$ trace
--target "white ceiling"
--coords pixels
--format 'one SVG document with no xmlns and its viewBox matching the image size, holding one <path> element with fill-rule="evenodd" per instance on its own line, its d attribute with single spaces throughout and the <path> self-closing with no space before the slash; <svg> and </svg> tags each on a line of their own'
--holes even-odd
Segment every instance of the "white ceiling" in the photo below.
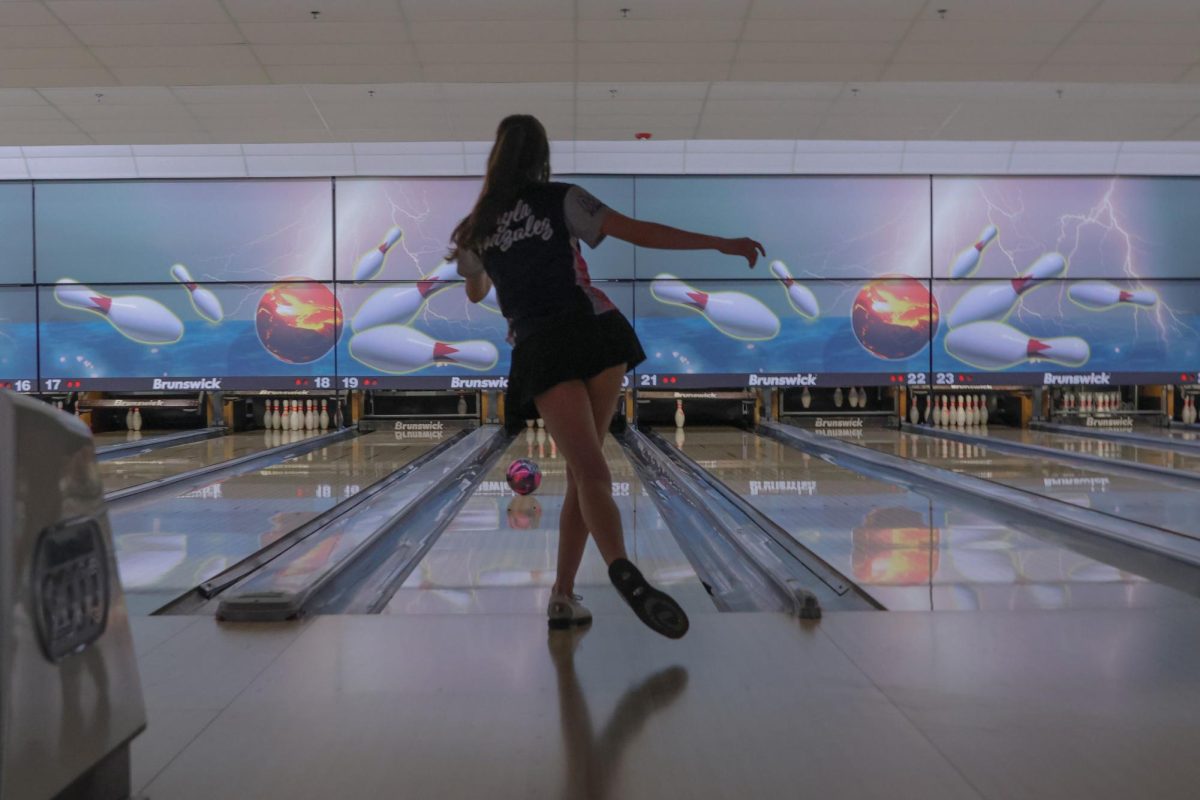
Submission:
<svg viewBox="0 0 1200 800">
<path fill-rule="evenodd" d="M 489 139 L 500 116 L 519 110 L 538 114 L 556 140 L 626 139 L 643 130 L 660 139 L 881 139 L 1200 140 L 1200 0 L 42 0 L 0 0 L 0 145 L 42 145 L 469 140 Z"/>
</svg>

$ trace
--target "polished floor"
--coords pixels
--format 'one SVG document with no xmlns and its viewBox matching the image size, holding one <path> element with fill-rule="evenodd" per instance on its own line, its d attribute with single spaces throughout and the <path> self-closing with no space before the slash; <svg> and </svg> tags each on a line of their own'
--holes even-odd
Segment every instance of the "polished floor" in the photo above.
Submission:
<svg viewBox="0 0 1200 800">
<path fill-rule="evenodd" d="M 590 544 L 577 583 L 597 619 L 586 633 L 547 633 L 544 604 L 555 577 L 556 528 L 566 477 L 552 440 L 534 430 L 517 437 L 379 616 L 323 616 L 287 624 L 227 624 L 202 615 L 132 619 L 151 727 L 134 745 L 135 786 L 150 798 L 656 798 L 832 797 L 837 798 L 1191 798 L 1200 773 L 1192 754 L 1200 711 L 1198 598 L 1147 579 L 1101 550 L 1073 551 L 1054 531 L 999 518 L 968 504 L 878 481 L 756 435 L 731 428 L 692 428 L 663 435 L 791 535 L 878 597 L 891 611 L 829 613 L 817 624 L 773 614 L 718 613 L 619 446 L 605 446 L 630 553 L 692 614 L 692 631 L 676 643 L 641 627 L 608 585 L 599 556 Z M 118 508 L 112 521 L 123 577 L 154 579 L 130 589 L 131 602 L 147 607 L 155 591 L 175 591 L 351 495 L 432 446 L 432 441 L 398 440 L 388 431 L 345 441 L 252 475 Z M 897 431 L 867 431 L 864 445 L 1077 501 L 1103 486 L 1122 497 L 1181 493 L 1057 465 Z M 543 485 L 534 496 L 517 499 L 504 483 L 503 469 L 516 456 L 533 456 L 543 468 Z M 144 555 L 149 535 L 176 536 L 183 561 L 165 567 Z M 1141 514 L 1137 503 L 1107 506 L 1111 513 Z"/>
<path fill-rule="evenodd" d="M 137 618 L 134 623 L 151 729 L 134 744 L 135 785 L 149 797 L 185 800 L 225 797 L 290 800 L 346 798 L 727 798 L 792 797 L 869 798 L 1192 799 L 1200 774 L 1194 752 L 1200 705 L 1199 611 L 1188 609 L 981 613 L 851 612 L 829 614 L 817 625 L 767 613 L 697 615 L 689 636 L 675 643 L 655 636 L 626 614 L 603 614 L 584 636 L 548 635 L 538 614 L 424 614 L 318 618 L 307 623 L 262 627 L 219 624 L 208 618 Z"/>
</svg>

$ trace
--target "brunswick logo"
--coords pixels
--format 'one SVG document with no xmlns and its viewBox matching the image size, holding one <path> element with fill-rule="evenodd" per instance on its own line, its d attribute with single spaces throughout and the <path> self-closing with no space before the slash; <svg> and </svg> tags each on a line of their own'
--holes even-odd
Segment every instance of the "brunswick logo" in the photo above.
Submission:
<svg viewBox="0 0 1200 800">
<path fill-rule="evenodd" d="M 97 640 L 104 633 L 110 604 L 111 590 L 108 556 L 99 524 L 94 518 L 64 522 L 46 529 L 39 535 L 33 563 L 34 609 L 39 638 L 46 659 L 58 663 L 69 655 L 81 651 Z"/>
</svg>

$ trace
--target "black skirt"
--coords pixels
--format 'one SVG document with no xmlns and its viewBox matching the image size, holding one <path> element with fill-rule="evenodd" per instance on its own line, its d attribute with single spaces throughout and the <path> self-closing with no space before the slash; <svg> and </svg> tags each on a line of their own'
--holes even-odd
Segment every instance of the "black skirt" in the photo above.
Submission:
<svg viewBox="0 0 1200 800">
<path fill-rule="evenodd" d="M 581 311 L 541 322 L 534 331 L 520 338 L 513 350 L 506 400 L 506 418 L 516 427 L 521 421 L 539 416 L 533 398 L 558 384 L 570 380 L 586 380 L 614 366 L 622 364 L 631 369 L 642 363 L 646 357 L 635 331 L 620 311 L 610 311 L 597 315 Z"/>
</svg>

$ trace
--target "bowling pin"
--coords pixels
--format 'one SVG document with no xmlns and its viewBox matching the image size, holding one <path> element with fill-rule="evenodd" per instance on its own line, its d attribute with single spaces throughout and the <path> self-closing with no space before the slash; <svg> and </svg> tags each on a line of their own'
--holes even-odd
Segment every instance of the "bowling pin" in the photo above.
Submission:
<svg viewBox="0 0 1200 800">
<path fill-rule="evenodd" d="M 850 408 L 858 408 L 858 397 L 856 388 L 850 387 L 847 393 L 847 402 Z"/>
<path fill-rule="evenodd" d="M 349 343 L 349 354 L 361 363 L 382 372 L 397 374 L 407 373 L 435 365 L 454 365 L 476 370 L 488 370 L 496 365 L 499 355 L 497 348 L 491 342 L 480 340 L 450 343 L 438 341 L 415 329 L 400 325 L 389 324 L 369 329 L 353 336 Z"/>
<path fill-rule="evenodd" d="M 393 324 L 406 325 L 416 316 L 426 301 L 437 293 L 461 281 L 453 263 L 444 262 L 419 281 L 386 286 L 372 293 L 359 307 L 351 321 L 352 332 L 359 333 L 382 325 Z"/>
<path fill-rule="evenodd" d="M 988 224 L 981 233 L 976 244 L 960 253 L 956 258 L 950 269 L 950 277 L 955 279 L 967 277 L 976 269 L 980 262 L 983 249 L 996 237 L 998 231 L 995 225 Z"/>
<path fill-rule="evenodd" d="M 986 426 L 988 421 L 989 414 L 987 398 L 981 398 L 981 401 L 979 409 L 979 424 L 982 426 Z"/>
<path fill-rule="evenodd" d="M 813 319 L 819 316 L 819 305 L 816 297 L 813 292 L 803 285 L 795 281 L 786 265 L 782 261 L 776 260 L 771 262 L 769 266 L 770 270 L 785 287 L 790 303 L 797 312 L 806 318 Z"/>
<path fill-rule="evenodd" d="M 858 392 L 858 408 L 866 408 L 867 404 L 867 396 L 864 387 L 859 387 Z"/>
<path fill-rule="evenodd" d="M 809 389 L 806 385 L 801 392 L 801 404 L 804 409 L 809 409 L 812 401 L 812 396 Z"/>
<path fill-rule="evenodd" d="M 536 426 L 540 429 L 545 427 L 544 419 L 540 417 L 536 419 Z"/>
<path fill-rule="evenodd" d="M 957 404 L 955 422 L 957 427 L 964 427 L 966 423 L 966 411 L 962 394 L 957 396 Z"/>
<path fill-rule="evenodd" d="M 329 415 L 327 409 L 327 400 L 322 399 L 321 404 L 321 410 L 319 420 L 319 426 L 322 431 L 327 430 L 329 426 Z"/>
<path fill-rule="evenodd" d="M 651 282 L 651 294 L 662 303 L 682 306 L 697 311 L 715 327 L 723 333 L 733 338 L 748 340 L 761 340 L 772 339 L 779 333 L 780 321 L 768 307 L 756 298 L 741 292 L 729 291 L 705 292 L 691 287 L 671 274 L 661 273 Z"/>
<path fill-rule="evenodd" d="M 930 424 L 931 420 L 932 412 L 931 408 L 932 404 L 932 398 L 928 395 L 925 396 L 925 405 L 923 411 L 922 419 L 925 424 Z"/>
<path fill-rule="evenodd" d="M 127 430 L 132 430 L 132 421 L 133 413 L 132 408 L 129 408 L 125 417 L 125 426 Z"/>
<path fill-rule="evenodd" d="M 1140 290 L 1128 291 L 1105 281 L 1088 281 L 1069 286 L 1068 293 L 1069 298 L 1082 307 L 1094 310 L 1107 310 L 1122 305 L 1150 307 L 1157 303 L 1158 297 L 1155 292 L 1148 290 Z"/>
<path fill-rule="evenodd" d="M 202 317 L 213 323 L 220 323 L 223 319 L 223 309 L 219 300 L 215 293 L 204 287 L 199 286 L 193 279 L 185 265 L 177 263 L 171 267 L 170 271 L 173 278 L 184 286 L 189 293 L 192 304 L 197 313 Z"/>
<path fill-rule="evenodd" d="M 305 400 L 304 429 L 310 431 L 314 429 L 315 423 L 311 400 Z"/>
<path fill-rule="evenodd" d="M 932 419 L 932 424 L 936 427 L 941 427 L 941 412 L 939 399 L 932 396 L 930 402 L 932 406 L 932 411 L 930 415 Z"/>
<path fill-rule="evenodd" d="M 677 400 L 676 409 L 674 415 L 674 420 L 676 428 L 683 428 L 685 423 L 685 416 L 682 405 L 682 400 Z"/>
<path fill-rule="evenodd" d="M 459 394 L 458 398 L 457 409 L 457 414 L 461 416 L 462 415 L 466 415 L 467 411 L 467 402 L 464 394 Z"/>
<path fill-rule="evenodd" d="M 1066 259 L 1058 253 L 1047 253 L 1040 257 L 1020 276 L 1011 280 L 988 282 L 970 289 L 958 301 L 947 317 L 948 324 L 951 329 L 977 321 L 1006 317 L 1020 297 L 1043 281 L 1061 275 L 1066 269 Z"/>
<path fill-rule="evenodd" d="M 294 431 L 298 431 L 302 429 L 303 421 L 303 417 L 300 410 L 300 405 L 299 401 L 295 401 L 292 405 L 291 430 Z"/>
<path fill-rule="evenodd" d="M 133 430 L 138 431 L 142 430 L 143 424 L 142 416 L 139 407 L 134 407 L 132 422 L 133 424 Z"/>
<path fill-rule="evenodd" d="M 834 398 L 834 403 L 836 408 L 841 408 L 843 404 L 843 395 L 842 388 L 838 387 L 835 391 L 833 398 Z"/>
<path fill-rule="evenodd" d="M 538 447 L 538 458 L 545 458 L 545 451 L 546 433 L 544 429 L 539 428 L 536 432 L 536 436 Z"/>
<path fill-rule="evenodd" d="M 1090 346 L 1080 337 L 1058 337 L 1042 339 L 1032 337 L 1005 323 L 993 321 L 979 321 L 952 330 L 945 336 L 945 346 L 948 353 L 963 362 L 982 369 L 1001 369 L 1030 362 L 1043 361 L 1074 367 L 1083 365 L 1090 358 Z"/>
<path fill-rule="evenodd" d="M 918 401 L 916 396 L 911 396 L 911 407 L 909 415 L 910 422 L 914 425 L 919 424 L 920 418 L 920 414 L 918 406 Z"/>
<path fill-rule="evenodd" d="M 386 255 L 390 250 L 402 237 L 402 230 L 398 227 L 392 227 L 387 232 L 382 242 L 374 249 L 362 256 L 356 266 L 354 274 L 354 280 L 359 281 L 369 280 L 377 276 L 383 267 Z"/>
<path fill-rule="evenodd" d="M 1189 395 L 1186 401 L 1186 407 L 1188 410 L 1188 424 L 1195 424 L 1197 421 L 1197 410 L 1195 404 L 1195 396 Z"/>
<path fill-rule="evenodd" d="M 679 449 L 683 449 L 686 442 L 686 434 L 684 428 L 677 427 L 675 433 L 675 443 Z"/>
<path fill-rule="evenodd" d="M 527 429 L 528 428 L 533 428 L 535 424 L 535 420 L 533 419 L 526 419 L 525 421 Z"/>
<path fill-rule="evenodd" d="M 153 299 L 139 295 L 107 296 L 71 279 L 64 278 L 57 282 L 54 293 L 56 300 L 63 306 L 92 312 L 104 317 L 112 326 L 129 339 L 144 344 L 171 344 L 182 339 L 184 328 L 182 321 L 164 305 Z"/>
</svg>

